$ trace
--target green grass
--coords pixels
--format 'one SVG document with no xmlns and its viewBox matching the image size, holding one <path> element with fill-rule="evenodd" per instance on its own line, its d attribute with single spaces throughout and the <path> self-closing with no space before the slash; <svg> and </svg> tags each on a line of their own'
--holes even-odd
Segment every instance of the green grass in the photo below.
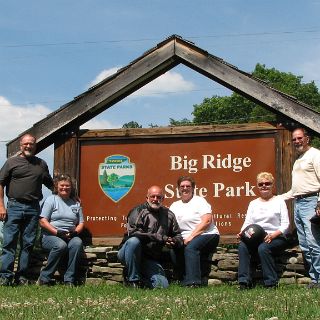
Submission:
<svg viewBox="0 0 320 320">
<path fill-rule="evenodd" d="M 267 290 L 259 287 L 249 291 L 238 291 L 236 286 L 219 286 L 195 289 L 183 288 L 173 284 L 168 290 L 149 290 L 124 288 L 120 285 L 102 285 L 94 286 L 89 285 L 73 288 L 68 288 L 58 285 L 54 287 L 40 287 L 33 285 L 25 287 L 0 287 L 0 319 L 43 319 L 47 320 L 60 319 L 148 319 L 239 319 L 247 320 L 270 319 L 320 319 L 320 290 L 308 290 L 302 287 L 292 286 L 283 286 L 276 290 Z"/>
</svg>

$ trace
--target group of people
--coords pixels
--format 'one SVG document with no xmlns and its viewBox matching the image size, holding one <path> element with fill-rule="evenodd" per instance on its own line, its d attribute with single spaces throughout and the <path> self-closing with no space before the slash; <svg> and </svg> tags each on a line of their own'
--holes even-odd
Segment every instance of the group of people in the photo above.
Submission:
<svg viewBox="0 0 320 320">
<path fill-rule="evenodd" d="M 320 214 L 320 150 L 310 146 L 311 138 L 307 131 L 303 128 L 296 128 L 292 133 L 292 142 L 297 154 L 297 158 L 293 165 L 291 189 L 287 192 L 278 196 L 274 196 L 272 190 L 274 183 L 274 179 L 272 175 L 268 173 L 260 173 L 257 177 L 257 186 L 259 191 L 260 197 L 250 202 L 245 221 L 238 235 L 239 239 L 245 239 L 244 232 L 249 224 L 257 224 L 265 230 L 265 235 L 262 243 L 253 247 L 245 243 L 247 241 L 240 241 L 238 253 L 239 253 L 239 261 L 238 280 L 240 285 L 240 289 L 248 289 L 252 288 L 252 261 L 258 256 L 261 263 L 264 285 L 268 288 L 276 288 L 278 280 L 274 256 L 280 254 L 286 247 L 286 236 L 289 226 L 288 211 L 284 200 L 294 199 L 294 221 L 297 232 L 299 244 L 308 270 L 311 281 L 307 286 L 309 289 L 320 288 L 320 228 L 319 224 Z"/>
<path fill-rule="evenodd" d="M 64 284 L 70 286 L 75 285 L 79 260 L 82 254 L 83 246 L 79 234 L 83 229 L 83 218 L 82 209 L 76 196 L 73 181 L 69 175 L 57 175 L 52 179 L 45 161 L 35 156 L 36 148 L 36 138 L 30 134 L 25 134 L 20 140 L 20 153 L 16 156 L 7 159 L 0 171 L 0 221 L 4 221 L 2 251 L 0 258 L 0 285 L 9 286 L 13 284 L 20 285 L 25 285 L 29 283 L 28 270 L 31 254 L 36 238 L 39 223 L 41 227 L 41 244 L 44 249 L 49 252 L 47 263 L 42 270 L 38 281 L 39 285 L 54 285 L 53 276 L 61 261 L 66 260 L 66 270 L 64 274 Z M 39 203 L 42 198 L 42 183 L 54 193 L 46 199 L 41 207 Z M 20 245 L 17 269 L 14 273 L 14 265 L 18 244 Z M 4 204 L 4 189 L 6 188 L 7 208 Z"/>
<path fill-rule="evenodd" d="M 169 255 L 172 259 L 178 278 L 183 286 L 196 287 L 203 285 L 207 280 L 210 270 L 209 256 L 213 253 L 219 243 L 219 232 L 213 221 L 211 206 L 204 198 L 194 195 L 195 183 L 192 177 L 184 176 L 178 179 L 177 185 L 181 199 L 175 202 L 168 208 L 162 205 L 164 198 L 163 190 L 158 186 L 153 186 L 148 189 L 145 203 L 131 210 L 128 216 L 127 231 L 119 249 L 118 258 L 126 266 L 124 275 L 126 284 L 131 287 L 164 288 L 168 287 L 169 283 L 161 263 Z"/>
<path fill-rule="evenodd" d="M 70 286 L 75 285 L 79 263 L 83 250 L 82 240 L 79 236 L 85 226 L 80 201 L 75 192 L 73 180 L 69 175 L 61 174 L 51 179 L 46 162 L 35 156 L 36 140 L 34 136 L 27 134 L 20 139 L 20 154 L 8 159 L 0 170 L 0 221 L 4 221 L 2 253 L 0 257 L 0 285 L 27 284 L 30 255 L 35 241 L 38 223 L 41 227 L 41 246 L 49 253 L 47 263 L 41 271 L 38 281 L 39 285 L 54 285 L 53 276 L 61 262 L 65 263 L 64 284 Z M 218 245 L 220 236 L 213 219 L 211 206 L 204 198 L 194 194 L 195 182 L 191 176 L 183 176 L 178 179 L 177 184 L 180 198 L 168 208 L 163 205 L 164 195 L 162 188 L 155 185 L 150 187 L 147 192 L 146 201 L 132 209 L 127 216 L 127 230 L 118 250 L 118 259 L 124 266 L 124 278 L 126 285 L 135 288 L 167 288 L 169 284 L 162 262 L 169 257 L 174 266 L 175 276 L 182 286 L 197 287 L 208 284 L 208 278 L 211 268 L 211 258 Z M 304 128 L 296 128 L 292 134 L 292 141 L 298 156 L 292 169 L 292 189 L 286 193 L 278 196 L 274 195 L 275 178 L 268 172 L 262 172 L 257 175 L 257 189 L 260 196 L 249 203 L 245 220 L 238 235 L 239 242 L 238 251 L 239 257 L 238 280 L 240 289 L 251 289 L 254 284 L 252 275 L 257 261 L 261 264 L 263 283 L 266 288 L 276 288 L 278 284 L 275 256 L 280 254 L 287 246 L 286 236 L 289 230 L 289 218 L 285 200 L 294 199 L 294 220 L 301 249 L 306 262 L 311 280 L 308 288 L 320 288 L 320 226 L 314 223 L 313 217 L 320 217 L 319 191 L 320 187 L 320 151 L 310 146 L 310 137 Z M 42 198 L 42 183 L 54 193 L 45 200 L 40 208 L 39 202 Z M 252 242 L 247 241 L 255 232 L 254 226 L 258 226 L 263 232 L 262 239 Z M 20 247 L 17 271 L 14 274 L 14 263 L 18 242 Z M 4 189 L 8 199 L 6 208 L 4 204 Z"/>
<path fill-rule="evenodd" d="M 148 191 L 146 203 L 135 208 L 128 214 L 128 228 L 117 257 L 126 267 L 125 279 L 127 285 L 134 287 L 168 287 L 168 282 L 160 262 L 162 253 L 170 251 L 177 278 L 183 286 L 196 287 L 207 284 L 207 279 L 211 266 L 209 261 L 219 242 L 219 232 L 213 221 L 211 206 L 204 198 L 194 195 L 195 182 L 192 177 L 185 176 L 179 178 L 177 183 L 180 199 L 167 208 L 161 205 L 164 197 L 163 192 L 159 186 L 152 186 Z M 307 288 L 320 288 L 320 226 L 312 222 L 313 216 L 320 217 L 320 204 L 319 200 L 320 182 L 320 151 L 310 146 L 310 136 L 304 128 L 296 128 L 292 134 L 292 141 L 298 156 L 294 164 L 292 172 L 292 188 L 286 193 L 278 196 L 274 195 L 275 180 L 272 174 L 268 172 L 260 172 L 257 176 L 257 188 L 259 197 L 249 203 L 245 220 L 237 236 L 239 240 L 238 253 L 239 257 L 238 278 L 240 290 L 250 289 L 254 286 L 253 273 L 258 263 L 261 265 L 264 288 L 276 288 L 278 284 L 278 277 L 275 257 L 283 252 L 288 246 L 287 236 L 290 224 L 287 207 L 285 200 L 294 199 L 294 221 L 296 226 L 299 243 L 304 257 L 306 261 L 311 281 Z M 259 240 L 252 235 L 259 230 L 257 225 L 263 233 Z M 248 236 L 253 238 L 248 242 Z"/>
</svg>

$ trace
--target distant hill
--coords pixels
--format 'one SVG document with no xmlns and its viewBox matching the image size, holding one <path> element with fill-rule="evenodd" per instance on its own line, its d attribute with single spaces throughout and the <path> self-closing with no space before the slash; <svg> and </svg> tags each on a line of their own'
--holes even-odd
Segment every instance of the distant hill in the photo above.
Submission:
<svg viewBox="0 0 320 320">
<path fill-rule="evenodd" d="M 131 186 L 134 180 L 134 175 L 124 175 L 126 176 L 119 177 L 118 181 L 115 184 L 116 187 Z"/>
</svg>

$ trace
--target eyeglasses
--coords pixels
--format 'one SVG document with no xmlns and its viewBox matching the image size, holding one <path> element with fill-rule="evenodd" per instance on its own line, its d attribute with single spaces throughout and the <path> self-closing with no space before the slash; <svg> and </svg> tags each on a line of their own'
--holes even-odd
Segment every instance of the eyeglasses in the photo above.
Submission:
<svg viewBox="0 0 320 320">
<path fill-rule="evenodd" d="M 182 189 L 185 188 L 190 189 L 193 187 L 190 185 L 181 185 L 178 187 Z"/>
<path fill-rule="evenodd" d="M 299 137 L 293 138 L 292 139 L 293 142 L 298 141 L 304 140 L 302 139 L 306 137 L 304 135 L 303 137 Z"/>
<path fill-rule="evenodd" d="M 33 146 L 36 144 L 32 142 L 27 142 L 25 143 L 21 143 L 21 146 Z"/>
<path fill-rule="evenodd" d="M 163 199 L 163 196 L 159 195 L 149 195 L 148 197 L 152 199 L 161 199 L 159 200 Z"/>
<path fill-rule="evenodd" d="M 272 182 L 261 182 L 257 184 L 259 188 L 260 187 L 267 186 L 271 186 L 272 184 Z"/>
</svg>

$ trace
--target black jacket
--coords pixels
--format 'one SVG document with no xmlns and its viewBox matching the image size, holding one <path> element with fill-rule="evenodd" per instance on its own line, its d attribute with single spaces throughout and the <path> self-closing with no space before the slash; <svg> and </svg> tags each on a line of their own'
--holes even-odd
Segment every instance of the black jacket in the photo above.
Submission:
<svg viewBox="0 0 320 320">
<path fill-rule="evenodd" d="M 166 207 L 161 207 L 159 211 L 152 210 L 147 202 L 132 209 L 127 216 L 127 234 L 125 234 L 122 244 L 130 237 L 135 237 L 139 238 L 143 246 L 143 254 L 154 259 L 159 260 L 161 256 L 162 250 L 168 237 L 172 238 L 175 244 L 174 247 L 181 247 L 183 244 L 183 239 L 181 235 L 181 232 L 174 214 Z"/>
</svg>

